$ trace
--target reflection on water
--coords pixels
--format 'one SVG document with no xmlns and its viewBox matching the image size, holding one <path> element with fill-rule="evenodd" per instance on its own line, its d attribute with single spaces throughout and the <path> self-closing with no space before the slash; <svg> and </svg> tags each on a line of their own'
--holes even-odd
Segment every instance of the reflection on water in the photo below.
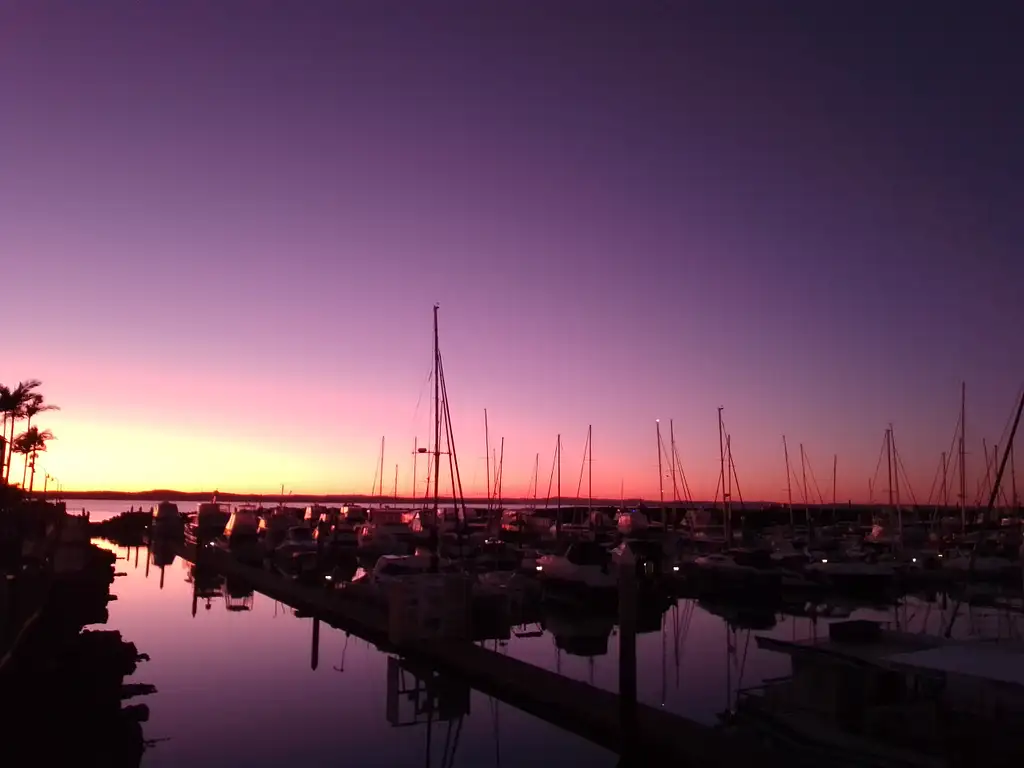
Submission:
<svg viewBox="0 0 1024 768">
<path fill-rule="evenodd" d="M 291 609 L 179 559 L 161 568 L 147 562 L 147 552 L 111 547 L 123 558 L 117 568 L 127 574 L 115 582 L 110 625 L 124 631 L 151 656 L 144 675 L 160 692 L 152 697 L 147 736 L 163 740 L 145 754 L 144 766 L 276 766 L 296 763 L 308 766 L 464 766 L 468 768 L 534 766 L 539 753 L 552 761 L 576 761 L 595 766 L 616 766 L 617 756 L 450 680 L 436 679 L 429 671 L 403 669 L 366 642 L 308 618 L 298 618 Z M 314 631 L 320 641 L 314 654 Z"/>
<path fill-rule="evenodd" d="M 117 569 L 128 573 L 112 587 L 119 598 L 110 605 L 110 624 L 150 654 L 144 677 L 160 691 L 152 699 L 147 735 L 168 739 L 146 754 L 145 765 L 224 765 L 268 766 L 300 761 L 306 765 L 397 766 L 429 764 L 470 767 L 534 765 L 539 757 L 554 764 L 562 760 L 597 766 L 616 766 L 617 756 L 429 670 L 405 668 L 362 640 L 306 617 L 298 617 L 292 609 L 178 558 L 110 546 L 124 559 Z M 711 725 L 733 705 L 737 691 L 789 673 L 789 658 L 757 649 L 756 634 L 799 640 L 827 635 L 828 616 L 879 619 L 905 630 L 937 632 L 953 608 L 934 596 L 908 599 L 897 606 L 791 605 L 781 614 L 775 605 L 740 605 L 690 600 L 667 601 L 644 614 L 637 639 L 639 700 Z M 582 615 L 567 608 L 548 608 L 537 622 L 514 627 L 508 640 L 486 641 L 494 650 L 612 691 L 618 689 L 618 633 L 614 616 Z M 1016 634 L 1014 619 L 992 609 L 963 609 L 958 635 Z"/>
</svg>

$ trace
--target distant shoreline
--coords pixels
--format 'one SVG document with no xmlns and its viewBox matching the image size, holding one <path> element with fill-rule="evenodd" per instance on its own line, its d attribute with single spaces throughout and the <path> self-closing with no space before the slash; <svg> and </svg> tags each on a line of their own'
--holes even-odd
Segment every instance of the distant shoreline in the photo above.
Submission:
<svg viewBox="0 0 1024 768">
<path fill-rule="evenodd" d="M 406 497 L 376 496 L 361 494 L 267 494 L 224 492 L 216 492 L 217 501 L 232 502 L 253 502 L 297 504 L 341 504 L 346 503 L 369 504 L 393 504 L 408 505 L 429 503 L 430 499 Z M 135 492 L 102 490 L 84 491 L 61 491 L 60 498 L 66 500 L 142 501 L 160 500 L 201 502 L 210 500 L 215 495 L 213 491 L 186 492 L 167 489 L 155 489 Z M 716 509 L 722 505 L 720 501 L 662 502 L 637 498 L 608 498 L 588 500 L 571 497 L 561 497 L 561 506 L 577 507 L 592 504 L 601 507 L 636 506 L 640 504 L 650 507 Z M 733 513 L 771 509 L 785 509 L 787 505 L 780 502 L 749 501 L 741 505 L 733 501 Z M 501 505 L 550 505 L 559 503 L 558 499 L 502 498 Z M 888 505 L 844 502 L 838 502 L 834 507 L 840 509 L 882 509 Z M 834 508 L 831 504 L 793 504 L 794 510 L 825 510 Z M 465 497 L 464 503 L 476 506 L 487 506 L 487 497 Z M 442 497 L 439 502 L 449 504 L 455 500 L 450 497 Z M 953 512 L 959 508 L 951 506 L 947 510 Z M 914 505 L 902 505 L 906 509 L 912 509 Z M 925 509 L 937 509 L 932 505 L 926 505 Z M 48 497 L 52 499 L 57 495 L 49 492 Z"/>
</svg>

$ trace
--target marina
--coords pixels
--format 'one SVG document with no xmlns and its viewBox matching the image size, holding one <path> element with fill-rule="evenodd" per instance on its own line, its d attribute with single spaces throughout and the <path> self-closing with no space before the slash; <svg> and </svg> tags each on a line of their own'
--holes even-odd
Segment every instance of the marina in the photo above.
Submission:
<svg viewBox="0 0 1024 768">
<path fill-rule="evenodd" d="M 0 3 L 3 50 L 0 210 L 4 324 L 0 346 L 0 670 L 2 768 L 571 768 L 1021 768 L 1024 756 L 1024 477 L 1019 459 L 1024 415 L 1022 200 L 1024 107 L 1012 72 L 1024 72 L 1024 4 L 656 3 L 591 0 L 497 3 L 204 2 Z"/>
</svg>

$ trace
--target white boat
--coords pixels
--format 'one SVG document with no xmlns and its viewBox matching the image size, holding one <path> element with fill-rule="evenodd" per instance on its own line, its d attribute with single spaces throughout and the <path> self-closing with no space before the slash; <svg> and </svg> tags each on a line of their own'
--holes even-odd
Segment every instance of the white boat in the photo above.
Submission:
<svg viewBox="0 0 1024 768">
<path fill-rule="evenodd" d="M 375 564 L 372 570 L 357 578 L 353 583 L 366 585 L 381 589 L 385 589 L 392 584 L 408 581 L 431 573 L 431 556 L 423 554 L 411 555 L 382 555 Z M 438 558 L 438 573 L 446 574 L 459 572 L 458 564 L 443 558 Z"/>
<path fill-rule="evenodd" d="M 890 561 L 880 561 L 872 562 L 862 559 L 837 559 L 833 557 L 823 557 L 805 566 L 804 573 L 811 579 L 833 589 L 849 591 L 879 591 L 890 587 L 896 579 L 900 569 L 897 563 Z"/>
<path fill-rule="evenodd" d="M 592 541 L 576 541 L 569 546 L 565 553 L 560 555 L 550 554 L 541 556 L 537 560 L 536 570 L 539 580 L 547 587 L 577 591 L 600 592 L 617 590 L 618 584 L 617 575 L 613 569 L 613 556 L 609 549 Z"/>
<path fill-rule="evenodd" d="M 357 546 L 360 553 L 369 556 L 408 554 L 413 547 L 413 536 L 408 524 L 403 522 L 401 510 L 376 509 L 371 511 L 368 522 L 359 527 L 357 538 Z"/>
<path fill-rule="evenodd" d="M 769 553 L 765 552 L 762 558 L 751 556 L 746 563 L 741 553 L 712 553 L 696 557 L 689 564 L 689 572 L 697 579 L 699 584 L 710 589 L 755 589 L 768 590 L 781 588 L 784 572 L 772 562 Z"/>
<path fill-rule="evenodd" d="M 624 510 L 618 514 L 615 521 L 615 525 L 619 532 L 624 535 L 632 535 L 647 531 L 650 527 L 650 523 L 648 517 L 640 510 L 635 509 L 633 510 Z"/>
<path fill-rule="evenodd" d="M 211 539 L 221 535 L 230 516 L 230 512 L 227 505 L 215 502 L 205 502 L 198 505 L 192 517 L 191 530 L 195 538 Z"/>
<path fill-rule="evenodd" d="M 168 537 L 180 535 L 184 528 L 184 522 L 176 504 L 168 501 L 162 501 L 156 508 L 153 519 L 152 530 L 154 537 Z"/>
</svg>

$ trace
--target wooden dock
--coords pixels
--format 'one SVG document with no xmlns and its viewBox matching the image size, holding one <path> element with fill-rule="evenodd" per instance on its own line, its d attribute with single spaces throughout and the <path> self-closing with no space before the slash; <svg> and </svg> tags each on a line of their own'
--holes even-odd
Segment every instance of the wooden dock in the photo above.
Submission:
<svg viewBox="0 0 1024 768">
<path fill-rule="evenodd" d="M 725 729 L 709 727 L 658 708 L 639 703 L 624 710 L 621 698 L 616 694 L 487 649 L 468 641 L 446 640 L 421 640 L 396 647 L 389 638 L 387 611 L 383 607 L 345 596 L 343 589 L 325 589 L 304 585 L 264 569 L 244 565 L 222 550 L 211 548 L 202 551 L 202 563 L 229 577 L 246 581 L 254 590 L 378 646 L 383 651 L 396 654 L 413 663 L 457 678 L 472 688 L 613 751 L 622 753 L 624 744 L 635 744 L 641 753 L 656 756 L 659 764 L 670 762 L 703 766 L 731 766 L 766 757 L 765 749 Z M 179 553 L 189 562 L 196 562 L 196 548 L 187 546 Z M 624 729 L 623 722 L 635 724 Z"/>
</svg>

